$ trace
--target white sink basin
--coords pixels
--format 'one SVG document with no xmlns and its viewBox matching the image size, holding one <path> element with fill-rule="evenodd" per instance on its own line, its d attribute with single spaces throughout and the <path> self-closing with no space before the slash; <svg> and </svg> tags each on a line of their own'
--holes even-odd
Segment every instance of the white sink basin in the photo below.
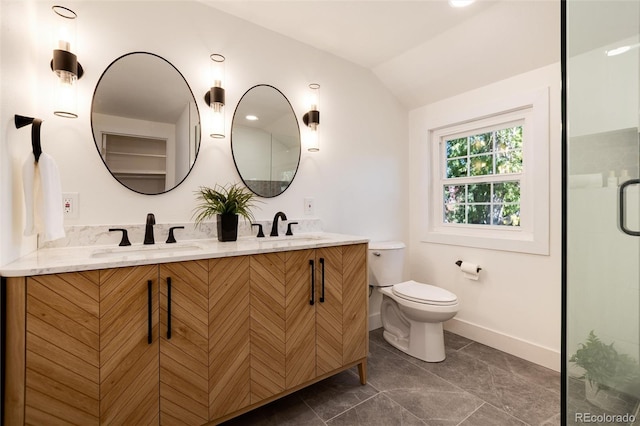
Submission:
<svg viewBox="0 0 640 426">
<path fill-rule="evenodd" d="M 96 249 L 91 253 L 91 257 L 96 258 L 115 258 L 127 256 L 161 254 L 166 255 L 175 254 L 188 251 L 194 251 L 203 249 L 200 245 L 191 243 L 175 244 L 169 244 L 159 243 L 161 244 L 147 245 L 140 245 L 106 248 Z"/>
</svg>

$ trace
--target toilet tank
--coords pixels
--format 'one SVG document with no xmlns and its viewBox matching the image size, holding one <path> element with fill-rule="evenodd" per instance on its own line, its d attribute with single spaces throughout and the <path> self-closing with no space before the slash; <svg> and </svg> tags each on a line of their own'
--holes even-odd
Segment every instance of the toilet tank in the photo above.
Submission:
<svg viewBox="0 0 640 426">
<path fill-rule="evenodd" d="M 397 241 L 390 241 L 386 242 L 369 242 L 369 285 L 378 287 L 383 286 L 390 286 L 399 283 L 403 281 L 405 243 Z"/>
</svg>

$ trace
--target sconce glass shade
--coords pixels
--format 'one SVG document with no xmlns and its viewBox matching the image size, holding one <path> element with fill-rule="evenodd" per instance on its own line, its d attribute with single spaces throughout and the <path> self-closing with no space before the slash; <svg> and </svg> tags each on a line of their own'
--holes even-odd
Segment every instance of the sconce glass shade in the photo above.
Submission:
<svg viewBox="0 0 640 426">
<path fill-rule="evenodd" d="M 53 39 L 53 58 L 51 62 L 51 67 L 56 76 L 56 81 L 54 93 L 54 114 L 58 116 L 69 118 L 77 118 L 77 80 L 82 76 L 83 72 L 81 65 L 77 62 L 77 57 L 74 51 L 76 47 L 76 21 L 77 15 L 71 10 L 65 7 L 56 5 L 52 7 L 56 18 L 55 27 L 55 33 Z"/>
<path fill-rule="evenodd" d="M 224 75 L 225 71 L 225 57 L 219 54 L 213 54 L 210 56 L 212 63 L 212 69 L 211 73 L 213 81 L 213 85 L 209 91 L 205 96 L 205 102 L 209 105 L 211 112 L 211 129 L 210 136 L 213 138 L 225 138 L 225 113 L 224 109 L 225 103 Z"/>
<path fill-rule="evenodd" d="M 308 151 L 313 152 L 319 151 L 319 132 L 318 127 L 320 123 L 319 100 L 319 91 L 320 85 L 315 83 L 309 84 L 310 93 L 309 99 L 310 109 L 303 117 L 303 122 L 309 129 L 306 139 L 306 143 Z"/>
</svg>

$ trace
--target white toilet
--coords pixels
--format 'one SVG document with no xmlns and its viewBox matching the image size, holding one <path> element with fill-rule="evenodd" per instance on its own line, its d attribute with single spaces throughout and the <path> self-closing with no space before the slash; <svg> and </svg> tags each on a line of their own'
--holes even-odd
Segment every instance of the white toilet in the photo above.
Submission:
<svg viewBox="0 0 640 426">
<path fill-rule="evenodd" d="M 439 362 L 445 359 L 443 327 L 442 323 L 454 317 L 458 311 L 458 301 L 456 295 L 444 289 L 431 285 L 410 281 L 402 282 L 405 245 L 401 242 L 371 242 L 369 246 L 369 284 L 377 288 L 383 296 L 381 308 L 381 318 L 384 330 L 383 335 L 385 340 L 398 349 L 414 357 L 429 362 Z"/>
</svg>

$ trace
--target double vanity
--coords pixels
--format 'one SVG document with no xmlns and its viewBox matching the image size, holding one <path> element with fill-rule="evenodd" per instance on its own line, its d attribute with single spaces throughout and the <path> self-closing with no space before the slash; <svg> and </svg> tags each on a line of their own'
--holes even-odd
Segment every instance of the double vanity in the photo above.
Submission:
<svg viewBox="0 0 640 426">
<path fill-rule="evenodd" d="M 220 423 L 344 370 L 357 366 L 361 383 L 365 384 L 368 343 L 368 280 L 366 239 L 336 234 L 314 233 L 269 238 L 245 237 L 233 242 L 199 239 L 153 244 L 153 236 L 146 235 L 143 245 L 42 248 L 0 268 L 6 316 L 4 424 L 68 424 L 89 425 L 174 424 L 199 425 Z M 198 156 L 202 131 L 197 100 L 183 75 L 168 61 L 154 53 L 130 52 L 115 59 L 102 74 L 95 88 L 91 112 L 91 125 L 96 147 L 107 169 L 120 184 L 140 195 L 168 193 L 186 179 Z M 287 189 L 297 173 L 302 149 L 298 119 L 287 97 L 273 85 L 259 84 L 247 90 L 237 105 L 230 131 L 233 160 L 244 185 L 260 198 L 274 198 Z M 123 244 L 129 244 L 126 229 L 112 228 L 122 232 Z M 156 219 L 149 214 L 146 227 L 152 229 Z M 176 241 L 170 231 L 168 241 Z"/>
<path fill-rule="evenodd" d="M 5 424 L 179 424 L 198 425 L 219 423 L 357 365 L 361 383 L 365 384 L 368 335 L 367 239 L 323 232 L 273 238 L 240 237 L 237 241 L 195 240 L 168 244 L 40 249 L 0 269 L 7 292 L 5 406 Z"/>
</svg>

